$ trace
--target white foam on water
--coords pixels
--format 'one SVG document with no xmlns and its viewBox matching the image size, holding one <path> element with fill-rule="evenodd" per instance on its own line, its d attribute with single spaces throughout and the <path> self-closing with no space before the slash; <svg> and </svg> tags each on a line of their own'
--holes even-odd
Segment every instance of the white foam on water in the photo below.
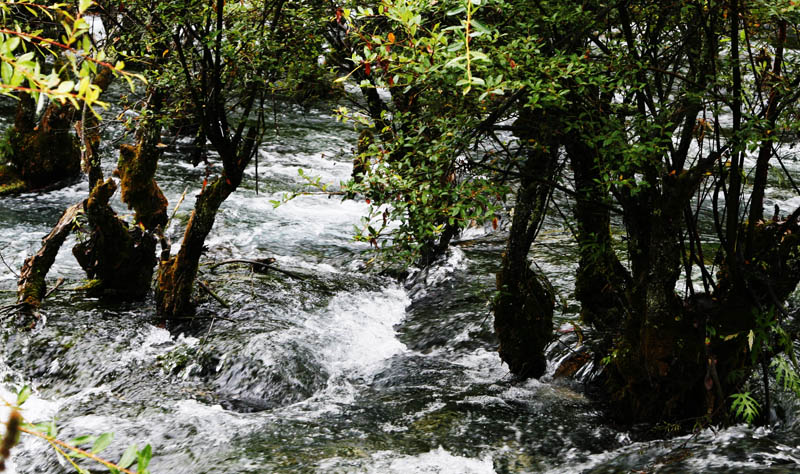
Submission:
<svg viewBox="0 0 800 474">
<path fill-rule="evenodd" d="M 405 318 L 405 309 L 410 302 L 404 290 L 395 284 L 380 292 L 359 291 L 351 293 L 342 292 L 334 296 L 325 310 L 308 315 L 302 326 L 283 333 L 282 338 L 299 341 L 311 348 L 318 362 L 329 376 L 327 386 L 310 398 L 279 410 L 279 413 L 289 412 L 294 420 L 313 420 L 323 415 L 340 412 L 342 406 L 352 403 L 358 395 L 357 386 L 370 382 L 376 373 L 384 368 L 392 356 L 408 351 L 405 345 L 397 339 L 394 326 Z"/>
<path fill-rule="evenodd" d="M 129 341 L 125 340 L 125 336 L 119 336 L 116 342 L 120 344 L 129 344 L 129 349 L 118 360 L 118 364 L 125 365 L 134 362 L 153 360 L 159 355 L 169 352 L 179 345 L 183 345 L 189 347 L 195 346 L 199 341 L 196 337 L 187 337 L 182 334 L 173 337 L 168 330 L 147 324 L 140 331 L 138 335 Z"/>
<path fill-rule="evenodd" d="M 394 326 L 405 318 L 405 309 L 410 302 L 405 292 L 397 286 L 392 286 L 381 292 L 340 293 L 333 298 L 328 307 L 320 316 L 306 321 L 306 329 L 317 333 L 323 344 L 317 349 L 323 363 L 332 376 L 343 374 L 352 377 L 368 376 L 382 366 L 382 362 L 394 355 L 406 351 L 406 346 L 397 339 Z"/>
<path fill-rule="evenodd" d="M 366 248 L 367 244 L 353 243 L 354 227 L 360 224 L 362 218 L 368 211 L 368 206 L 365 202 L 351 200 L 343 201 L 338 196 L 316 195 L 299 196 L 275 208 L 269 201 L 283 199 L 282 192 L 270 195 L 257 197 L 253 196 L 233 195 L 221 210 L 218 221 L 205 243 L 209 248 L 232 247 L 243 253 L 250 253 L 254 247 L 267 249 L 270 254 L 286 252 L 287 247 L 304 247 L 305 243 L 312 242 L 317 247 L 328 244 L 340 246 L 344 245 L 356 248 Z M 289 253 L 296 255 L 298 250 L 294 249 Z"/>
<path fill-rule="evenodd" d="M 234 437 L 242 435 L 243 431 L 247 431 L 257 425 L 257 420 L 242 415 L 236 412 L 225 410 L 219 405 L 208 405 L 193 399 L 178 400 L 175 405 L 176 413 L 171 418 L 184 424 L 188 423 L 198 430 L 198 434 L 202 434 L 205 439 L 212 440 L 214 446 L 227 445 Z"/>
<path fill-rule="evenodd" d="M 369 473 L 384 473 L 413 474 L 417 473 L 454 474 L 495 474 L 491 455 L 486 455 L 481 458 L 474 458 L 455 455 L 440 446 L 436 449 L 428 452 L 416 455 L 405 455 L 399 456 L 395 453 L 386 451 L 375 453 L 372 457 L 372 465 L 364 470 Z"/>
<path fill-rule="evenodd" d="M 480 348 L 470 353 L 464 354 L 453 360 L 454 363 L 465 368 L 463 372 L 467 382 L 480 384 L 483 383 L 493 383 L 509 375 L 508 368 L 502 363 L 497 352 Z"/>
<path fill-rule="evenodd" d="M 465 269 L 467 265 L 467 258 L 463 250 L 457 247 L 450 247 L 447 251 L 445 260 L 423 270 L 415 269 L 410 269 L 410 274 L 407 280 L 413 282 L 410 292 L 411 296 L 415 299 L 423 297 L 427 294 L 429 289 L 435 287 L 448 279 L 456 272 Z"/>
</svg>

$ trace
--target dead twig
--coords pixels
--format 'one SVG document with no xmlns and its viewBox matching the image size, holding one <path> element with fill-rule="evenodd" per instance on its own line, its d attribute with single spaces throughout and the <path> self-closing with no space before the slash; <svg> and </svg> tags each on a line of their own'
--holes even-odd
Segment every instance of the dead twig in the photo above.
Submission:
<svg viewBox="0 0 800 474">
<path fill-rule="evenodd" d="M 223 307 L 228 308 L 231 306 L 213 291 L 205 282 L 198 281 L 198 286 L 206 292 L 221 304 Z"/>
<path fill-rule="evenodd" d="M 58 290 L 60 286 L 64 283 L 65 279 L 63 278 L 59 278 L 56 283 L 54 287 L 49 290 L 45 295 L 45 299 L 51 295 L 53 293 Z"/>
<path fill-rule="evenodd" d="M 14 271 L 11 266 L 9 266 L 3 257 L 1 250 L 0 252 L 0 260 L 9 271 L 19 279 L 19 274 Z M 2 250 L 6 250 L 5 249 L 7 246 L 2 249 Z"/>
</svg>

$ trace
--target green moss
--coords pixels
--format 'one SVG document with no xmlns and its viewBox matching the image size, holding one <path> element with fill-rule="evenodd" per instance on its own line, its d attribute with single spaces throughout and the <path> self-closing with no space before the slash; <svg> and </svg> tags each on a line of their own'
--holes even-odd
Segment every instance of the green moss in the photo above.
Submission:
<svg viewBox="0 0 800 474">
<path fill-rule="evenodd" d="M 10 166 L 4 165 L 0 165 L 0 196 L 23 192 L 28 188 L 20 178 L 16 171 Z"/>
<path fill-rule="evenodd" d="M 28 284 L 19 296 L 19 301 L 33 308 L 38 308 L 41 304 L 41 300 L 45 293 L 46 288 L 46 284 L 43 276 L 39 275 L 37 271 L 30 280 Z"/>
<path fill-rule="evenodd" d="M 135 210 L 137 222 L 141 222 L 147 229 L 153 229 L 157 227 L 166 225 L 167 217 L 166 213 L 167 201 L 154 179 L 159 153 L 155 149 L 142 145 L 136 147 L 129 145 L 121 145 L 120 150 L 120 156 L 115 174 L 120 177 L 122 200 L 131 208 Z"/>
<path fill-rule="evenodd" d="M 0 146 L 1 158 L 14 169 L 29 188 L 43 188 L 80 175 L 80 145 L 78 139 L 72 131 L 72 105 L 63 106 L 51 104 L 36 127 L 29 130 L 25 129 L 21 131 L 13 127 L 7 132 Z"/>
<path fill-rule="evenodd" d="M 412 423 L 410 427 L 411 431 L 415 433 L 415 438 L 430 439 L 443 439 L 447 438 L 460 421 L 463 415 L 462 413 L 447 410 L 443 410 L 427 414 L 418 420 Z"/>
<path fill-rule="evenodd" d="M 86 291 L 90 293 L 97 290 L 98 288 L 102 288 L 103 284 L 102 280 L 98 279 L 90 279 L 83 285 L 77 288 L 80 290 Z"/>
</svg>

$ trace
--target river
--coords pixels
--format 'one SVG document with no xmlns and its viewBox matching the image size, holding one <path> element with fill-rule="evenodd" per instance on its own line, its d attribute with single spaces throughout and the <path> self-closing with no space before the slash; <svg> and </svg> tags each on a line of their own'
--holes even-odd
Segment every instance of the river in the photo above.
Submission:
<svg viewBox="0 0 800 474">
<path fill-rule="evenodd" d="M 299 168 L 334 185 L 351 174 L 350 152 L 357 138 L 350 125 L 335 122 L 327 107 L 307 109 L 286 105 L 259 151 L 257 194 L 255 162 L 239 190 L 224 203 L 206 247 L 200 278 L 231 306 L 227 308 L 201 292 L 197 318 L 166 328 L 154 315 L 152 301 L 120 304 L 92 299 L 75 290 L 85 277 L 70 253 L 73 240 L 66 243 L 49 275 L 50 282 L 63 277 L 66 283 L 45 302 L 42 319 L 33 330 L 19 330 L 12 319 L 3 320 L 0 396 L 13 402 L 14 392 L 27 383 L 34 388 L 22 414 L 31 422 L 55 420 L 61 439 L 113 431 L 115 440 L 103 454 L 115 461 L 129 444 L 153 446 L 152 473 L 366 472 L 370 473 L 613 472 L 796 472 L 800 467 L 800 421 L 797 401 L 778 395 L 778 422 L 767 429 L 738 426 L 670 439 L 655 439 L 651 430 L 611 425 L 575 382 L 553 379 L 554 362 L 542 381 L 515 382 L 497 356 L 489 305 L 506 232 L 483 227 L 468 230 L 440 263 L 402 283 L 362 270 L 369 248 L 352 240 L 353 228 L 367 209 L 367 204 L 318 194 L 300 196 L 276 208 L 269 202 L 303 188 Z M 83 182 L 57 191 L 25 194 L 0 200 L 0 252 L 12 268 L 19 269 L 66 207 L 87 197 L 87 183 Z M 543 231 L 534 258 L 552 279 L 563 301 L 557 319 L 566 329 L 577 314 L 571 295 L 576 258 L 569 234 L 554 219 Z M 166 140 L 169 146 L 156 176 L 173 208 L 184 191 L 189 190 L 168 231 L 176 245 L 206 171 L 185 163 L 187 142 Z M 25 435 L 14 451 L 9 473 L 75 472 L 45 441 Z M 245 265 L 209 266 L 226 259 L 274 257 L 278 266 L 293 273 L 255 273 Z M 14 302 L 17 277 L 4 267 L 0 268 L 0 306 Z M 104 143 L 106 176 L 114 167 L 113 143 L 121 128 L 109 121 Z M 777 183 L 771 196 L 788 207 L 797 197 Z M 575 344 L 568 337 L 551 348 L 554 358 Z M 116 210 L 129 213 L 117 200 Z"/>
</svg>

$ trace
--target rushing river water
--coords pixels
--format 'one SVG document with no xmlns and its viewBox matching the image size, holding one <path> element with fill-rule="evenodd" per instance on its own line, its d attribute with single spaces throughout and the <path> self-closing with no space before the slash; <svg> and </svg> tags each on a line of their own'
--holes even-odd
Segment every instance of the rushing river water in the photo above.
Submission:
<svg viewBox="0 0 800 474">
<path fill-rule="evenodd" d="M 23 414 L 29 422 L 56 420 L 60 439 L 112 431 L 116 436 L 106 456 L 116 460 L 129 444 L 153 445 L 152 473 L 374 472 L 423 473 L 694 471 L 699 472 L 794 472 L 800 468 L 800 422 L 797 403 L 787 398 L 780 403 L 779 421 L 771 428 L 734 427 L 675 439 L 651 441 L 652 435 L 609 425 L 598 408 L 571 383 L 547 377 L 522 383 L 514 381 L 496 354 L 489 306 L 505 232 L 470 229 L 442 262 L 402 283 L 361 271 L 368 249 L 350 238 L 367 205 L 320 195 L 303 195 L 275 209 L 269 201 L 303 186 L 298 167 L 332 184 L 348 178 L 352 168 L 348 157 L 356 136 L 348 125 L 336 123 L 327 111 L 287 107 L 259 152 L 257 195 L 254 163 L 241 188 L 224 203 L 208 242 L 203 264 L 236 258 L 274 257 L 278 266 L 293 273 L 255 273 L 242 265 L 203 266 L 201 277 L 231 308 L 201 294 L 197 318 L 167 329 L 155 318 L 152 302 L 118 304 L 96 301 L 75 290 L 85 276 L 69 252 L 74 241 L 65 244 L 48 277 L 66 279 L 62 288 L 47 299 L 37 328 L 20 331 L 11 320 L 4 321 L 0 394 L 8 401 L 24 383 L 35 388 Z M 86 197 L 86 183 L 55 191 L 0 199 L 0 250 L 7 264 L 19 269 L 66 207 Z M 184 162 L 184 142 L 171 145 L 156 176 L 173 207 L 188 186 L 188 193 L 169 230 L 173 241 L 178 240 L 206 171 Z M 552 278 L 563 299 L 562 323 L 575 317 L 570 297 L 576 260 L 568 232 L 554 224 L 545 229 L 535 251 L 537 262 Z M 14 451 L 12 473 L 57 473 L 73 471 L 46 442 L 25 435 Z M 15 276 L 3 267 L 0 274 L 0 305 L 14 302 Z M 799 198 L 779 188 L 772 195 L 787 207 Z M 113 169 L 114 149 L 106 144 L 106 175 Z"/>
</svg>

